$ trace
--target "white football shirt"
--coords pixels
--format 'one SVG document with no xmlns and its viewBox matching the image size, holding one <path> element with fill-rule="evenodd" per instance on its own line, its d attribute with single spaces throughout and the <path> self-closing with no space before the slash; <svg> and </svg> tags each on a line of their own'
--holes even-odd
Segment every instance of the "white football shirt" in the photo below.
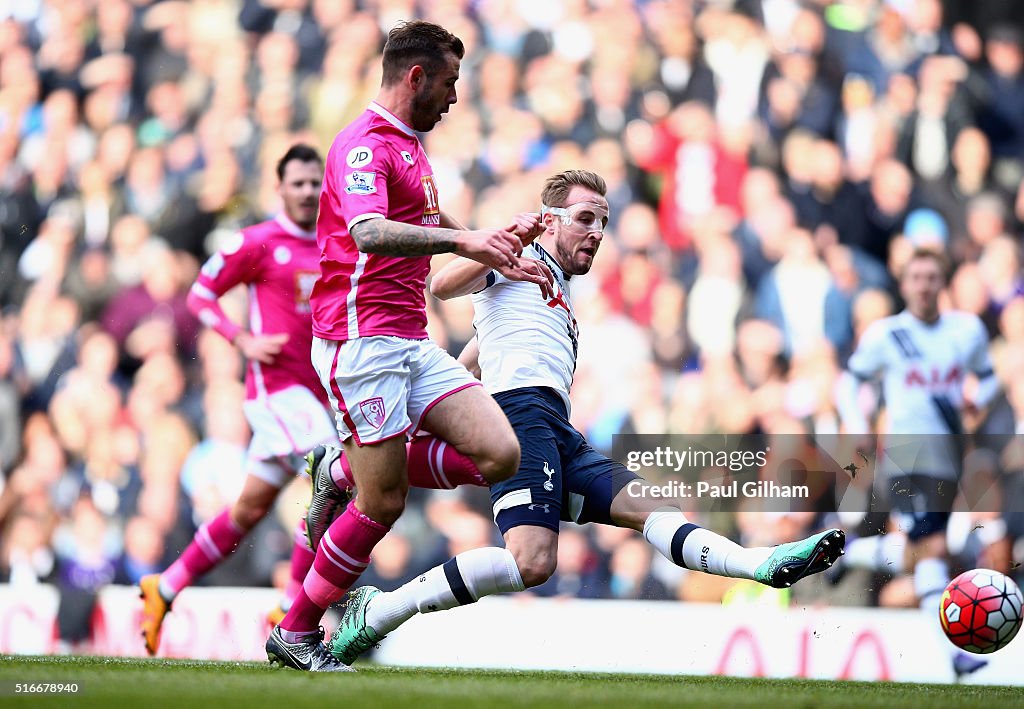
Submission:
<svg viewBox="0 0 1024 709">
<path fill-rule="evenodd" d="M 943 313 L 935 323 L 926 323 L 905 311 L 873 323 L 866 329 L 848 363 L 848 370 L 861 380 L 880 378 L 887 412 L 886 439 L 887 465 L 891 474 L 916 473 L 946 477 L 955 476 L 957 466 L 949 464 L 960 457 L 956 439 L 948 435 L 963 433 L 961 415 L 965 374 L 971 372 L 983 379 L 993 376 L 993 370 L 988 351 L 988 335 L 979 318 L 972 314 L 956 311 Z"/>
<path fill-rule="evenodd" d="M 479 346 L 479 364 L 484 388 L 492 394 L 513 389 L 534 386 L 550 387 L 561 395 L 568 411 L 570 407 L 569 393 L 576 364 L 578 345 L 578 327 L 570 299 L 568 278 L 550 255 L 537 243 L 523 249 L 523 256 L 545 261 L 555 276 L 554 297 L 546 300 L 536 284 L 510 281 L 493 270 L 487 277 L 487 287 L 472 296 L 475 314 L 474 320 Z"/>
</svg>

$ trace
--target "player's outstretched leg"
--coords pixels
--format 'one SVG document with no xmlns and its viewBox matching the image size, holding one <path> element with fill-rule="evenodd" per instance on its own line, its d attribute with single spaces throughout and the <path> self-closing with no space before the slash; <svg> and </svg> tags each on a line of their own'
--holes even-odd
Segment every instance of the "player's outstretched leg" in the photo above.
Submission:
<svg viewBox="0 0 1024 709">
<path fill-rule="evenodd" d="M 373 586 L 360 587 L 351 593 L 343 617 L 329 644 L 330 651 L 337 659 L 349 664 L 395 629 L 418 613 L 435 612 L 473 603 L 485 596 L 498 593 L 522 591 L 525 587 L 515 559 L 509 550 L 495 547 L 485 547 L 464 552 L 389 593 L 383 593 Z"/>
<path fill-rule="evenodd" d="M 287 642 L 282 635 L 281 627 L 275 627 L 268 638 L 265 647 L 268 658 L 271 664 L 304 671 L 317 672 L 341 672 L 354 670 L 333 657 L 323 642 L 324 632 L 321 627 L 318 634 L 301 639 L 296 642 Z"/>
<path fill-rule="evenodd" d="M 309 547 L 314 550 L 339 511 L 347 504 L 354 492 L 354 482 L 351 471 L 342 449 L 332 446 L 319 446 L 306 455 L 306 471 L 312 479 L 312 498 L 307 510 L 306 527 Z M 461 485 L 487 486 L 486 482 L 471 459 L 442 439 L 432 435 L 416 437 L 406 445 L 409 486 L 427 489 L 452 489 Z"/>
<path fill-rule="evenodd" d="M 647 514 L 642 529 L 644 536 L 659 552 L 679 566 L 715 575 L 753 580 L 778 588 L 784 588 L 809 575 L 821 572 L 829 567 L 844 553 L 845 533 L 838 529 L 829 529 L 802 540 L 773 547 L 746 548 L 721 535 L 689 522 L 680 510 L 674 507 L 660 507 L 648 513 L 630 511 L 617 506 L 627 502 L 618 496 L 613 506 L 613 515 L 625 526 L 634 526 L 630 522 L 639 514 Z"/>
</svg>

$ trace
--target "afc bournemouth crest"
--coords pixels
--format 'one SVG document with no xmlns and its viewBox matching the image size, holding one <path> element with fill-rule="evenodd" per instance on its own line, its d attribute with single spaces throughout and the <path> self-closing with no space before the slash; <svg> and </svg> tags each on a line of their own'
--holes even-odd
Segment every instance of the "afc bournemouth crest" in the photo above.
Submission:
<svg viewBox="0 0 1024 709">
<path fill-rule="evenodd" d="M 375 429 L 380 429 L 384 422 L 386 414 L 384 403 L 382 397 L 374 397 L 359 403 L 359 409 L 366 421 Z"/>
</svg>

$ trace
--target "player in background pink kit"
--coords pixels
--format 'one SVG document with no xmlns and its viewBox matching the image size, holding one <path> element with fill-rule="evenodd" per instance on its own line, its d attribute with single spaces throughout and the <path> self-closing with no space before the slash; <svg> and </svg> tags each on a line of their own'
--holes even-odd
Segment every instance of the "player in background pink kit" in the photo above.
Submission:
<svg viewBox="0 0 1024 709">
<path fill-rule="evenodd" d="M 315 561 L 287 615 L 270 635 L 266 647 L 270 661 L 304 671 L 349 671 L 327 651 L 319 624 L 327 607 L 341 598 L 368 565 L 371 550 L 403 512 L 408 486 L 406 438 L 425 431 L 426 448 L 440 449 L 466 473 L 466 481 L 481 478 L 491 484 L 512 476 L 519 465 L 519 446 L 513 430 L 499 407 L 462 365 L 426 337 L 425 288 L 431 254 L 456 253 L 492 267 L 511 279 L 531 282 L 550 289 L 551 274 L 531 260 L 520 260 L 523 244 L 518 234 L 539 233 L 539 216 L 519 215 L 507 228 L 469 231 L 441 210 L 432 168 L 414 132 L 431 130 L 457 99 L 455 87 L 464 50 L 462 42 L 438 25 L 419 21 L 401 24 L 390 32 L 384 49 L 382 87 L 366 111 L 336 136 L 327 158 L 316 236 L 322 251 L 320 278 L 313 287 L 313 362 L 335 410 L 337 426 L 358 495 L 328 528 L 317 548 Z"/>
<path fill-rule="evenodd" d="M 246 228 L 205 263 L 188 296 L 189 309 L 204 323 L 232 342 L 247 359 L 245 413 L 253 434 L 248 450 L 248 473 L 239 500 L 202 526 L 179 558 L 162 574 L 143 577 L 139 583 L 144 604 L 142 628 L 148 653 L 153 656 L 158 651 L 162 622 L 177 594 L 235 550 L 243 537 L 269 512 L 282 487 L 304 467 L 303 453 L 313 447 L 338 440 L 328 409 L 328 400 L 310 361 L 311 331 L 310 292 L 319 273 L 320 250 L 315 242 L 315 227 L 323 169 L 322 159 L 314 148 L 296 144 L 282 157 L 277 166 L 283 209 L 274 219 Z M 271 613 L 272 622 L 278 621 L 290 605 L 314 559 L 306 543 L 304 525 L 300 522 L 291 559 L 291 579 L 280 610 Z M 217 300 L 238 284 L 247 284 L 249 300 L 249 332 L 229 320 Z"/>
</svg>

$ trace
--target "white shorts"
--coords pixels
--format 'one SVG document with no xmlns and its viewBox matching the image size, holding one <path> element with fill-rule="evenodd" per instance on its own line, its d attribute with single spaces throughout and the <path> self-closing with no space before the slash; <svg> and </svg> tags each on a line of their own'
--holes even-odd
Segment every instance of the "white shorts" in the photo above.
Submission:
<svg viewBox="0 0 1024 709">
<path fill-rule="evenodd" d="M 435 404 L 460 390 L 481 384 L 458 361 L 430 340 L 412 340 L 390 336 L 370 336 L 342 342 L 313 338 L 312 361 L 334 407 L 339 438 L 344 441 L 353 436 L 358 445 L 374 444 L 400 435 L 417 434 L 425 416 Z"/>
<path fill-rule="evenodd" d="M 337 436 L 329 413 L 316 395 L 304 386 L 295 385 L 259 398 L 246 401 L 242 406 L 253 434 L 247 452 L 249 473 L 273 485 L 281 487 L 296 473 L 303 469 L 302 456 L 319 445 L 337 445 Z"/>
</svg>

